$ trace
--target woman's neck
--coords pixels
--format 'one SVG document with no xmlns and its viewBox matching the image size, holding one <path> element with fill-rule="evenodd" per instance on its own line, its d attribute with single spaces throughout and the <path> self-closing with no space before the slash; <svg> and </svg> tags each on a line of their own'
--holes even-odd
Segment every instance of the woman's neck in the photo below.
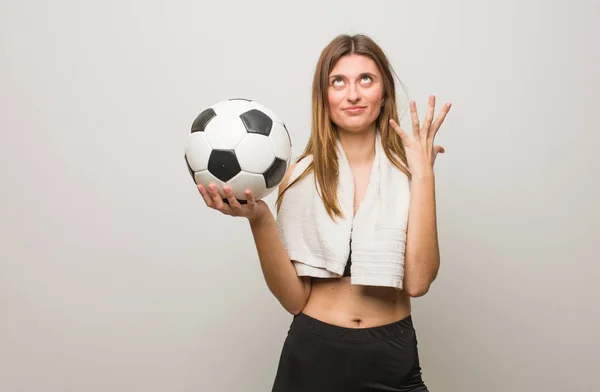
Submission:
<svg viewBox="0 0 600 392">
<path fill-rule="evenodd" d="M 374 158 L 375 152 L 375 146 L 376 130 L 374 129 L 362 132 L 355 132 L 339 131 L 338 136 L 341 144 L 344 150 L 344 152 L 351 166 L 358 165 L 371 164 Z"/>
</svg>

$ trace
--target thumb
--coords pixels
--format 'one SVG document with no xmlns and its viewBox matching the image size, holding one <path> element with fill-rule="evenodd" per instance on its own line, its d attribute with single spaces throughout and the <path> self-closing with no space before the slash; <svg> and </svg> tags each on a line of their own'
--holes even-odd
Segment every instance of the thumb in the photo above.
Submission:
<svg viewBox="0 0 600 392">
<path fill-rule="evenodd" d="M 434 161 L 437 156 L 437 154 L 441 154 L 445 153 L 445 149 L 441 146 L 437 145 L 435 146 L 434 147 Z"/>
</svg>

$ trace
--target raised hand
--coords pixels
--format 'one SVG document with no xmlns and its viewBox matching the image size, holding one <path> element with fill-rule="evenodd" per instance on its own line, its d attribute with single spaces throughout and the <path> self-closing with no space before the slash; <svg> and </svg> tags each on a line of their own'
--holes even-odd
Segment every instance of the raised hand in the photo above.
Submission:
<svg viewBox="0 0 600 392">
<path fill-rule="evenodd" d="M 197 187 L 207 206 L 219 211 L 224 214 L 236 217 L 243 217 L 247 218 L 251 221 L 259 219 L 270 213 L 268 206 L 264 201 L 260 200 L 256 201 L 251 191 L 247 190 L 245 193 L 247 202 L 243 204 L 238 201 L 234 195 L 230 187 L 226 186 L 223 189 L 227 202 L 223 200 L 215 184 L 210 184 L 207 189 L 202 185 L 198 185 Z"/>
<path fill-rule="evenodd" d="M 437 117 L 434 122 L 434 115 L 436 98 L 434 94 L 429 97 L 428 108 L 424 122 L 422 126 L 420 124 L 415 102 L 411 101 L 410 106 L 412 125 L 412 133 L 408 134 L 402 129 L 396 121 L 390 119 L 390 124 L 402 139 L 405 148 L 409 169 L 413 175 L 421 175 L 432 171 L 437 154 L 446 152 L 442 146 L 434 145 L 434 138 L 438 131 L 451 107 L 451 103 L 446 103 Z"/>
</svg>

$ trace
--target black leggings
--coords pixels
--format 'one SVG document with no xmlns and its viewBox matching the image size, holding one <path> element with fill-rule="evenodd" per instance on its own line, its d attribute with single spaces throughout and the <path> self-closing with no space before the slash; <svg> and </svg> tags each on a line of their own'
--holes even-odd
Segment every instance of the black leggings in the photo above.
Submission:
<svg viewBox="0 0 600 392">
<path fill-rule="evenodd" d="M 417 339 L 411 316 L 394 323 L 370 328 L 348 328 L 326 323 L 300 312 L 293 320 L 283 347 L 272 392 L 366 392 L 370 391 L 427 392 L 428 390 L 422 380 L 417 347 Z"/>
</svg>

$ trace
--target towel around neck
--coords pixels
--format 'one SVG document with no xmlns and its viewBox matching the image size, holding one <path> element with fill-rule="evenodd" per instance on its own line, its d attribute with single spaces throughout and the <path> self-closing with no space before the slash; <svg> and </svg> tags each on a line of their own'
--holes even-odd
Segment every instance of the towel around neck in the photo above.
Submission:
<svg viewBox="0 0 600 392">
<path fill-rule="evenodd" d="M 312 172 L 286 191 L 277 215 L 279 234 L 298 275 L 325 278 L 341 277 L 350 254 L 350 243 L 352 247 L 351 284 L 359 285 L 385 286 L 403 289 L 404 259 L 410 197 L 410 182 L 407 176 L 390 162 L 383 149 L 378 131 L 375 140 L 375 155 L 366 192 L 355 216 L 354 213 L 354 177 L 344 149 L 338 140 L 337 146 L 339 166 L 339 177 L 337 195 L 344 217 L 334 220 L 329 217 L 317 189 L 317 185 Z M 289 179 L 289 184 L 301 174 L 312 160 L 310 156 L 297 163 Z"/>
</svg>

